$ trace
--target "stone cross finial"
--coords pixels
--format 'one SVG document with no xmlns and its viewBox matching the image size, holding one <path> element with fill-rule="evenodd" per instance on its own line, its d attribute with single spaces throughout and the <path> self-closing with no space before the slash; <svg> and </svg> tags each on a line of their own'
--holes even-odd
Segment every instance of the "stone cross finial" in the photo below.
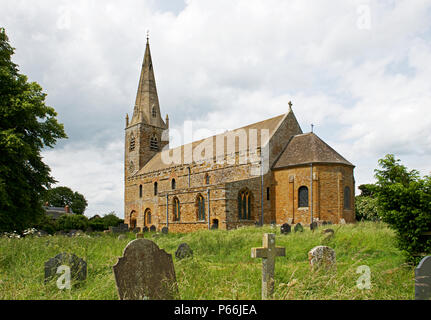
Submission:
<svg viewBox="0 0 431 320">
<path fill-rule="evenodd" d="M 288 104 L 289 106 L 289 111 L 292 111 L 292 107 L 293 105 L 291 101 L 290 100 Z"/>
<path fill-rule="evenodd" d="M 275 246 L 275 234 L 264 234 L 263 239 L 263 247 L 259 248 L 252 248 L 251 253 L 251 258 L 262 258 L 262 299 L 265 300 L 272 297 L 274 289 L 274 280 L 275 258 L 281 256 L 285 256 L 285 248 Z"/>
<path fill-rule="evenodd" d="M 147 29 L 146 33 L 147 41 L 148 43 L 149 39 L 149 35 L 150 31 Z"/>
</svg>

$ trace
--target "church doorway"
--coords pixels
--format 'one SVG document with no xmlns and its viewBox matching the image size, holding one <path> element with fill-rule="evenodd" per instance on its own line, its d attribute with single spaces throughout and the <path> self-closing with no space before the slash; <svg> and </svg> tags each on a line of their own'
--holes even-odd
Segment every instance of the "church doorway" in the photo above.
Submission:
<svg viewBox="0 0 431 320">
<path fill-rule="evenodd" d="M 129 229 L 134 230 L 136 228 L 137 224 L 137 213 L 136 211 L 132 211 L 130 214 L 129 225 Z"/>
</svg>

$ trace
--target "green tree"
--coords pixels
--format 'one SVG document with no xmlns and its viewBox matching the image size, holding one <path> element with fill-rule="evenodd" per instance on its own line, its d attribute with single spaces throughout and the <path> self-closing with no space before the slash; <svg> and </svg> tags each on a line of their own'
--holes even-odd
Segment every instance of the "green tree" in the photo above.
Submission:
<svg viewBox="0 0 431 320">
<path fill-rule="evenodd" d="M 108 230 L 110 226 L 114 226 L 115 227 L 124 222 L 122 219 L 118 218 L 115 214 L 115 212 L 112 212 L 108 214 L 103 216 L 102 218 L 104 225 L 105 231 L 107 228 Z"/>
<path fill-rule="evenodd" d="M 394 155 L 388 155 L 383 159 L 379 160 L 379 164 L 382 169 L 375 170 L 377 180 L 375 192 L 378 200 L 379 214 L 383 221 L 389 224 L 396 232 L 399 246 L 406 254 L 408 261 L 412 263 L 417 264 L 421 258 L 418 254 L 431 252 L 431 238 L 423 235 L 424 232 L 431 231 L 431 177 L 427 176 L 421 179 L 417 170 L 413 170 L 409 171 L 405 166 L 401 164 L 399 159 L 395 159 Z"/>
<path fill-rule="evenodd" d="M 67 187 L 55 187 L 57 188 L 50 189 L 46 192 L 44 198 L 43 197 L 44 202 L 48 202 L 50 206 L 60 207 L 64 207 L 67 205 L 72 209 L 74 213 L 80 214 L 84 213 L 88 203 L 84 196 L 79 193 L 74 191 Z"/>
<path fill-rule="evenodd" d="M 36 222 L 44 212 L 40 200 L 42 195 L 51 184 L 56 182 L 50 174 L 50 168 L 42 162 L 41 151 L 44 147 L 53 147 L 58 139 L 67 138 L 63 125 L 56 121 L 57 114 L 53 108 L 45 105 L 46 94 L 42 93 L 42 88 L 35 82 L 28 82 L 26 76 L 19 73 L 18 66 L 11 59 L 15 49 L 10 46 L 8 38 L 4 29 L 0 27 L 0 231 L 21 231 Z"/>
</svg>

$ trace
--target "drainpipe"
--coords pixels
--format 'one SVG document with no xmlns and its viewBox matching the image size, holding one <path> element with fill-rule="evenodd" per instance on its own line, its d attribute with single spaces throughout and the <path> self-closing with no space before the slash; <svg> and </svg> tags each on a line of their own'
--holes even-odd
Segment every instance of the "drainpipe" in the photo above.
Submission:
<svg viewBox="0 0 431 320">
<path fill-rule="evenodd" d="M 208 215 L 208 230 L 211 230 L 210 214 L 210 189 L 207 189 L 207 195 L 208 201 L 207 199 L 208 205 L 207 211 Z"/>
<path fill-rule="evenodd" d="M 262 150 L 261 148 L 261 153 L 260 157 L 261 163 L 260 167 L 261 171 L 261 221 L 260 223 L 262 227 L 264 224 L 264 207 L 263 209 L 264 202 L 263 197 L 264 199 L 264 185 L 263 168 L 263 161 Z"/>
<path fill-rule="evenodd" d="M 313 223 L 313 165 L 311 162 L 311 194 L 310 198 L 311 203 L 310 207 L 311 211 L 310 209 L 311 215 L 311 223 Z"/>
<path fill-rule="evenodd" d="M 166 194 L 166 226 L 168 229 L 169 225 L 169 213 L 168 202 L 169 204 L 168 194 Z"/>
</svg>

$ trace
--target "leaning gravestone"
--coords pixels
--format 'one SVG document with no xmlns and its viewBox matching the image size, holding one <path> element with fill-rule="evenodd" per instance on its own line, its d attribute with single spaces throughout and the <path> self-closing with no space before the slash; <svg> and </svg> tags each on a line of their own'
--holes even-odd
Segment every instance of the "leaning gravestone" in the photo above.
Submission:
<svg viewBox="0 0 431 320">
<path fill-rule="evenodd" d="M 163 227 L 161 231 L 162 231 L 163 234 L 168 234 L 169 230 L 167 227 Z"/>
<path fill-rule="evenodd" d="M 336 257 L 335 252 L 332 248 L 325 246 L 318 246 L 314 248 L 308 253 L 308 255 L 310 264 L 312 269 L 314 270 L 318 269 L 322 267 L 327 269 L 331 268 L 336 267 Z"/>
<path fill-rule="evenodd" d="M 287 223 L 286 223 L 282 225 L 280 229 L 281 234 L 289 234 L 291 231 L 291 226 Z"/>
<path fill-rule="evenodd" d="M 303 225 L 302 227 L 301 223 L 299 223 L 295 225 L 294 230 L 296 232 L 303 232 L 304 230 Z"/>
<path fill-rule="evenodd" d="M 70 276 L 71 280 L 82 281 L 86 279 L 87 275 L 87 263 L 82 259 L 78 257 L 74 254 L 65 253 L 61 253 L 45 262 L 45 269 L 44 267 L 45 275 L 45 283 L 46 283 L 56 277 L 60 266 L 66 266 L 70 268 Z"/>
<path fill-rule="evenodd" d="M 193 251 L 187 243 L 184 243 L 180 244 L 175 253 L 175 256 L 177 260 L 180 260 L 189 257 L 193 256 Z"/>
<path fill-rule="evenodd" d="M 150 232 L 156 232 L 156 228 L 153 224 L 150 228 Z"/>
<path fill-rule="evenodd" d="M 113 267 L 117 289 L 120 300 L 169 300 L 174 299 L 178 291 L 172 256 L 161 249 L 153 242 L 147 239 L 138 239 L 129 243 L 124 250 L 123 255 Z"/>
<path fill-rule="evenodd" d="M 428 256 L 423 259 L 415 269 L 415 300 L 431 300 L 431 256 Z"/>
</svg>

